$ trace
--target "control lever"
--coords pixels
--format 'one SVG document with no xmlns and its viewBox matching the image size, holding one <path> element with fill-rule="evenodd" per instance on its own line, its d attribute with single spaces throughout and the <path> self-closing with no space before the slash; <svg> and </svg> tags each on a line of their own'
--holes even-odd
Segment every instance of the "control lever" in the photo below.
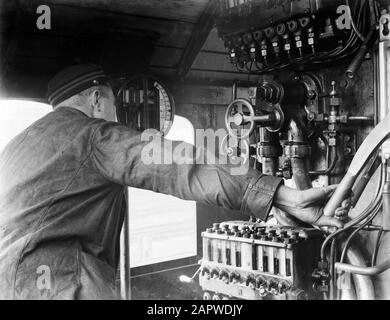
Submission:
<svg viewBox="0 0 390 320">
<path fill-rule="evenodd" d="M 194 275 L 191 278 L 185 275 L 181 275 L 179 278 L 179 281 L 183 283 L 193 283 L 195 278 L 199 273 L 201 270 L 201 268 L 202 267 L 198 268 Z"/>
<path fill-rule="evenodd" d="M 324 216 L 333 216 L 337 208 L 341 206 L 342 202 L 349 196 L 356 179 L 358 175 L 368 161 L 372 156 L 376 150 L 390 135 L 390 112 L 371 132 L 365 139 L 356 153 L 345 176 L 337 187 L 334 193 L 324 208 Z"/>
</svg>

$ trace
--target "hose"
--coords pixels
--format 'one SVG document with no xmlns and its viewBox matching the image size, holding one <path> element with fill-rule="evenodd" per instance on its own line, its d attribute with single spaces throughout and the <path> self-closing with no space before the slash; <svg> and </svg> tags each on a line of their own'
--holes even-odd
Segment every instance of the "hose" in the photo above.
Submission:
<svg viewBox="0 0 390 320">
<path fill-rule="evenodd" d="M 372 211 L 378 204 L 381 198 L 380 192 L 384 184 L 384 177 L 385 171 L 383 165 L 382 167 L 382 173 L 379 178 L 376 193 L 378 196 L 375 198 L 374 203 L 369 204 L 367 208 L 357 217 L 350 221 L 351 222 L 346 223 L 344 227 L 332 233 L 326 238 L 321 247 L 321 251 L 320 255 L 322 261 L 326 261 L 325 252 L 328 242 L 342 233 L 345 232 L 362 221 L 369 216 Z"/>
<path fill-rule="evenodd" d="M 372 222 L 372 220 L 376 217 L 380 210 L 381 206 L 382 205 L 378 205 L 374 210 L 372 214 L 366 222 L 364 223 L 359 227 L 353 231 L 346 241 L 341 255 L 340 262 L 343 263 L 344 261 L 345 256 L 348 249 L 349 244 L 355 235 Z"/>
</svg>

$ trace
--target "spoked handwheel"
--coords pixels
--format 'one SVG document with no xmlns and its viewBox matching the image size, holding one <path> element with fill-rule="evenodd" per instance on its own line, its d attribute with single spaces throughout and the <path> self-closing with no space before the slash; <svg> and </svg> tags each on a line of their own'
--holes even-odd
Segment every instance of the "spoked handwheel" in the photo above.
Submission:
<svg viewBox="0 0 390 320">
<path fill-rule="evenodd" d="M 248 138 L 253 131 L 255 127 L 255 123 L 254 119 L 255 115 L 254 109 L 252 105 L 248 100 L 244 99 L 237 99 L 229 105 L 225 114 L 225 124 L 228 131 L 231 136 L 240 139 L 244 139 Z"/>
</svg>

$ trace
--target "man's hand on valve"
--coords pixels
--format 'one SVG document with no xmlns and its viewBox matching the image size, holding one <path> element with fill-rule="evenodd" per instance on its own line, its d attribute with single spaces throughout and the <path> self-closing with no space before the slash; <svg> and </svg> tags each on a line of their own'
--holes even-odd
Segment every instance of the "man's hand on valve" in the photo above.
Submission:
<svg viewBox="0 0 390 320">
<path fill-rule="evenodd" d="M 314 188 L 306 190 L 296 190 L 282 185 L 278 189 L 275 195 L 274 202 L 274 206 L 280 209 L 302 221 L 313 225 L 322 226 L 334 226 L 338 228 L 343 228 L 343 221 L 348 217 L 348 213 L 351 205 L 351 199 L 349 198 L 343 201 L 342 205 L 335 211 L 335 217 L 323 216 L 323 208 L 328 200 L 330 198 L 337 186 L 336 185 L 320 188 Z"/>
</svg>

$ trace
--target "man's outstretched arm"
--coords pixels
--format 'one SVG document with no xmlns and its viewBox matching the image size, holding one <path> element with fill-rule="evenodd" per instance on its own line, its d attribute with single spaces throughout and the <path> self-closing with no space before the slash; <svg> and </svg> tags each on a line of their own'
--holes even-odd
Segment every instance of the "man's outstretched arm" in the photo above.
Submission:
<svg viewBox="0 0 390 320">
<path fill-rule="evenodd" d="M 250 168 L 247 173 L 242 175 L 231 175 L 231 166 L 215 164 L 198 164 L 200 159 L 196 160 L 196 151 L 193 146 L 180 142 L 172 142 L 155 135 L 151 141 L 142 141 L 141 136 L 138 132 L 118 124 L 110 122 L 100 122 L 91 138 L 92 152 L 91 156 L 97 170 L 106 178 L 115 183 L 172 195 L 183 199 L 197 201 L 230 209 L 240 210 L 243 214 L 255 216 L 263 220 L 267 218 L 275 197 L 281 202 L 280 210 L 284 204 L 285 208 L 294 207 L 296 203 L 294 197 L 298 194 L 292 189 L 280 188 L 282 184 L 282 179 L 264 175 Z M 152 162 L 144 157 L 149 151 L 158 157 Z M 177 152 L 178 148 L 183 151 L 187 149 L 187 155 Z M 313 215 L 319 214 L 314 208 Z M 317 193 L 322 197 L 323 191 Z"/>
</svg>

